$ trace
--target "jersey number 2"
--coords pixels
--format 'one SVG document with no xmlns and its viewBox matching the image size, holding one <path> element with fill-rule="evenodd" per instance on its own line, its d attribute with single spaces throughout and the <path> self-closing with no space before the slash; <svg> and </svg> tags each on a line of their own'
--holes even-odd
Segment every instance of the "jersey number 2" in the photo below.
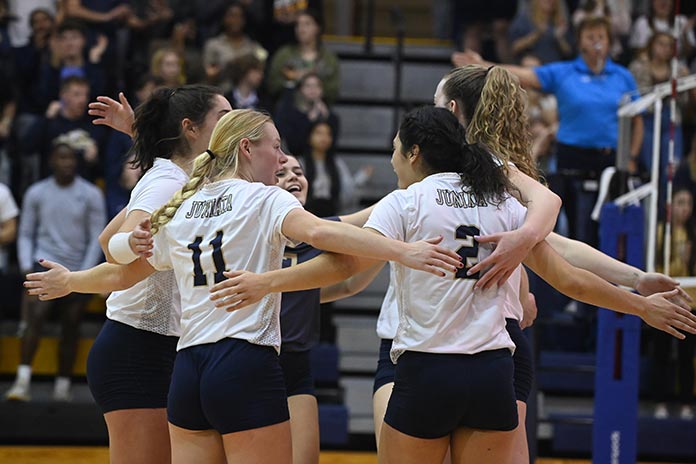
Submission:
<svg viewBox="0 0 696 464">
<path fill-rule="evenodd" d="M 213 249 L 212 256 L 215 267 L 214 281 L 216 284 L 226 279 L 222 272 L 224 272 L 226 267 L 222 253 L 222 245 L 223 231 L 217 231 L 216 236 L 208 243 Z M 192 250 L 192 256 L 194 275 L 194 286 L 207 286 L 207 278 L 201 266 L 201 250 L 200 246 L 203 239 L 200 235 L 193 242 L 187 245 L 188 249 Z"/>
<path fill-rule="evenodd" d="M 478 263 L 478 258 L 479 244 L 473 237 L 480 234 L 480 230 L 476 226 L 466 225 L 460 225 L 456 230 L 455 239 L 463 241 L 463 245 L 455 252 L 461 256 L 464 263 L 464 267 L 456 272 L 455 278 L 473 279 L 476 280 L 480 278 L 480 271 L 472 275 L 467 275 L 467 271 L 472 267 Z"/>
</svg>

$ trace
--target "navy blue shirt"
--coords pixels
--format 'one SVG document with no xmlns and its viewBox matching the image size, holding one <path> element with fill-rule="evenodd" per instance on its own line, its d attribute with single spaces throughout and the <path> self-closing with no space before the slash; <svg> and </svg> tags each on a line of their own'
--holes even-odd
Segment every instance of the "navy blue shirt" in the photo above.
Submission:
<svg viewBox="0 0 696 464">
<path fill-rule="evenodd" d="M 580 55 L 576 60 L 551 63 L 533 68 L 541 85 L 541 90 L 555 95 L 558 103 L 559 127 L 557 134 L 558 142 L 568 145 L 585 148 L 617 148 L 618 120 L 617 112 L 628 91 L 632 100 L 639 98 L 636 83 L 628 69 L 608 59 L 601 73 L 594 75 Z"/>
<path fill-rule="evenodd" d="M 281 352 L 290 352 L 307 351 L 319 342 L 320 330 L 320 288 L 300 291 L 282 293 L 280 318 L 281 330 Z M 295 247 L 286 247 L 282 267 L 285 268 L 305 262 L 321 254 L 322 250 L 317 249 L 306 243 L 302 243 Z M 328 220 L 341 221 L 338 217 L 323 218 Z"/>
</svg>

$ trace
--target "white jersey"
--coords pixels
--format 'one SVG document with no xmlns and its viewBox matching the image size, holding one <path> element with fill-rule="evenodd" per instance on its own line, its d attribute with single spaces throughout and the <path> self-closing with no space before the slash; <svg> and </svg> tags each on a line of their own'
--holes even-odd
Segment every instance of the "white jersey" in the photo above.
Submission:
<svg viewBox="0 0 696 464">
<path fill-rule="evenodd" d="M 396 283 L 395 271 L 395 267 L 394 263 L 390 262 L 389 284 L 382 303 L 379 314 L 377 324 L 377 334 L 380 339 L 393 339 L 396 335 L 399 321 L 397 300 L 395 287 Z"/>
<path fill-rule="evenodd" d="M 181 307 L 179 293 L 172 270 L 167 271 L 157 272 L 126 290 L 113 292 L 107 300 L 107 317 L 135 328 L 169 336 L 180 336 L 180 320 Z M 151 213 L 166 203 L 189 179 L 188 174 L 168 159 L 157 158 L 152 166 L 138 182 L 131 193 L 130 201 L 126 207 L 128 213 L 135 210 Z"/>
<path fill-rule="evenodd" d="M 423 271 L 417 271 L 395 263 L 395 287 L 399 313 L 399 323 L 391 354 L 393 363 L 406 350 L 437 353 L 455 353 L 470 354 L 503 348 L 514 350 L 514 345 L 505 329 L 505 321 L 503 312 L 504 298 L 496 288 L 474 292 L 475 276 L 467 278 L 465 269 L 458 272 L 456 277 L 439 277 Z M 463 192 L 459 175 L 455 173 L 439 173 L 429 176 L 405 190 L 394 191 L 378 203 L 364 227 L 374 229 L 391 238 L 411 242 L 440 235 L 444 237 L 441 246 L 456 250 L 466 261 L 469 267 L 491 253 L 473 239 L 474 235 L 486 235 L 515 229 L 525 221 L 526 209 L 511 197 L 496 207 Z"/>
<path fill-rule="evenodd" d="M 184 201 L 172 219 L 155 237 L 155 245 L 150 262 L 158 270 L 173 269 L 181 296 L 182 311 L 181 320 L 181 335 L 178 345 L 178 350 L 191 346 L 216 342 L 225 338 L 234 338 L 246 340 L 254 344 L 272 346 L 280 350 L 280 293 L 271 293 L 254 305 L 230 313 L 215 308 L 210 298 L 209 288 L 224 279 L 223 270 L 246 270 L 258 273 L 280 269 L 287 239 L 282 235 L 282 223 L 291 210 L 303 207 L 294 196 L 280 188 L 236 179 L 230 179 L 209 184 Z"/>
<path fill-rule="evenodd" d="M 505 297 L 504 314 L 505 318 L 511 318 L 521 322 L 523 317 L 523 310 L 520 299 L 520 290 L 521 276 L 523 269 L 522 265 L 519 265 L 512 273 L 500 290 L 504 292 Z"/>
</svg>

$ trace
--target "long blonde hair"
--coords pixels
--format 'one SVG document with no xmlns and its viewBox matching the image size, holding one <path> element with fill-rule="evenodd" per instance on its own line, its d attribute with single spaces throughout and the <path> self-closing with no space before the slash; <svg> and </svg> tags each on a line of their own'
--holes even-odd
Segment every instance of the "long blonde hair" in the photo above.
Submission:
<svg viewBox="0 0 696 464">
<path fill-rule="evenodd" d="M 239 150 L 240 142 L 245 138 L 252 142 L 257 142 L 262 138 L 264 125 L 273 121 L 267 114 L 248 109 L 230 111 L 220 119 L 213 130 L 208 150 L 195 158 L 192 172 L 189 180 L 165 205 L 153 212 L 151 218 L 153 235 L 171 220 L 182 203 L 199 190 L 206 181 L 214 182 L 224 176 L 233 176 L 237 174 L 239 169 Z"/>
<path fill-rule="evenodd" d="M 466 121 L 467 142 L 472 143 L 480 143 L 491 149 L 504 163 L 511 162 L 523 173 L 535 179 L 539 177 L 538 170 L 531 157 L 531 138 L 526 110 L 526 94 L 516 77 L 500 66 L 495 66 L 489 69 L 479 65 L 468 65 L 451 70 L 445 77 L 443 92 L 446 100 L 455 100 L 460 108 Z"/>
</svg>

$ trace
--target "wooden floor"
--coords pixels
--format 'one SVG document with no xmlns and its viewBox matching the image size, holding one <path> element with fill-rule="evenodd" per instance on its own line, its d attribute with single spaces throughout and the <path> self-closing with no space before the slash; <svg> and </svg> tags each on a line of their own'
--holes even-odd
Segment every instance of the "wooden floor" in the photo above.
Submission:
<svg viewBox="0 0 696 464">
<path fill-rule="evenodd" d="M 52 447 L 30 446 L 0 446 L 0 464 L 108 464 L 108 447 Z M 320 464 L 377 464 L 377 458 L 375 453 L 365 452 L 350 452 L 326 451 L 321 453 Z M 590 464 L 590 461 L 580 460 L 539 458 L 535 464 Z"/>
</svg>

